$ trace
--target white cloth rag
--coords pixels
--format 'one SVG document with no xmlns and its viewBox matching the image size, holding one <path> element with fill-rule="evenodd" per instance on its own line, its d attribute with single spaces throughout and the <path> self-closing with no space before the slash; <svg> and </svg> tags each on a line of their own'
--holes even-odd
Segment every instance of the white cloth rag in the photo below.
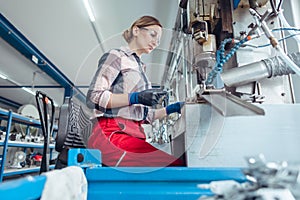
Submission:
<svg viewBox="0 0 300 200">
<path fill-rule="evenodd" d="M 41 174 L 46 176 L 46 182 L 42 193 L 41 200 L 63 200 L 61 199 L 68 200 L 87 200 L 87 181 L 84 173 L 81 167 L 75 166 L 71 166 L 59 170 L 55 170 Z"/>
</svg>

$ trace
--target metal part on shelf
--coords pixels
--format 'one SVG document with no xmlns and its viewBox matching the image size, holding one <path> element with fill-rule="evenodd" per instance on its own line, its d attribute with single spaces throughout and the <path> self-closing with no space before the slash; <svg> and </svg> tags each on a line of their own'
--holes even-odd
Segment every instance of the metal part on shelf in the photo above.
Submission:
<svg viewBox="0 0 300 200">
<path fill-rule="evenodd" d="M 36 106 L 35 106 L 31 104 L 27 104 L 22 106 L 18 109 L 18 113 L 24 116 L 24 117 L 28 117 L 34 119 L 34 120 L 38 120 L 39 118 L 39 114 L 37 109 Z M 38 128 L 36 127 L 28 127 L 27 125 L 21 124 L 16 123 L 15 125 L 16 129 L 23 137 L 23 138 L 26 136 L 30 137 L 33 136 L 33 137 L 37 136 L 38 132 Z"/>
<path fill-rule="evenodd" d="M 22 168 L 21 163 L 22 162 L 24 162 L 26 158 L 26 154 L 22 151 L 16 151 L 16 154 L 15 152 L 13 163 L 10 167 L 11 168 L 15 168 L 19 169 Z"/>
<path fill-rule="evenodd" d="M 7 169 L 5 164 L 9 161 L 8 155 L 8 151 L 9 147 L 20 148 L 25 148 L 29 149 L 31 148 L 40 149 L 44 148 L 44 145 L 40 143 L 21 141 L 11 141 L 9 140 L 10 132 L 9 133 L 5 133 L 5 138 L 0 141 L 0 145 L 2 148 L 3 152 L 0 152 L 2 154 L 2 158 L 0 161 L 0 182 L 2 181 L 4 177 L 15 175 L 22 174 L 37 172 L 40 170 L 40 167 L 28 166 L 27 165 L 21 169 Z M 17 123 L 25 124 L 28 126 L 32 126 L 37 128 L 42 126 L 41 125 L 40 121 L 30 118 L 21 115 L 13 112 L 2 109 L 0 109 L 0 116 L 1 120 L 3 120 L 7 121 L 5 130 L 11 130 L 11 126 L 12 122 Z M 48 152 L 50 159 L 52 159 L 52 152 L 55 147 L 53 143 L 49 145 L 50 151 Z M 53 169 L 54 167 L 52 164 L 49 169 Z M 14 152 L 16 151 L 12 151 L 10 152 Z"/>
</svg>

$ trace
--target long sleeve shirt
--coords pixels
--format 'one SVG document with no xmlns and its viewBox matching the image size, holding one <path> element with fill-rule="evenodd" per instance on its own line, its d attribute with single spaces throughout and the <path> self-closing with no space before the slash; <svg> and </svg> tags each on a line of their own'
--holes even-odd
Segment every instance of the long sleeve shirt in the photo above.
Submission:
<svg viewBox="0 0 300 200">
<path fill-rule="evenodd" d="M 119 49 L 113 49 L 103 55 L 100 59 L 98 64 L 98 68 L 90 85 L 87 95 L 87 105 L 91 108 L 95 108 L 95 112 L 96 116 L 113 117 L 121 117 L 126 119 L 130 119 L 138 121 L 145 120 L 151 123 L 153 120 L 154 114 L 154 110 L 149 107 L 139 104 L 110 109 L 106 109 L 111 93 L 119 94 L 137 92 L 152 88 L 151 83 L 148 79 L 145 73 L 145 65 L 136 54 L 127 47 L 122 47 Z"/>
</svg>

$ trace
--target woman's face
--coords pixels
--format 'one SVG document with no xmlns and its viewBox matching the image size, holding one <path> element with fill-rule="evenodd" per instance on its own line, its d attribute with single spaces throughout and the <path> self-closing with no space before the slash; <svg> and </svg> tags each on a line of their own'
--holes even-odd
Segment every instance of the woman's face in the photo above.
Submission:
<svg viewBox="0 0 300 200">
<path fill-rule="evenodd" d="M 137 46 L 137 52 L 138 50 L 139 54 L 146 53 L 146 54 L 150 53 L 160 44 L 160 40 L 162 32 L 162 28 L 160 26 L 156 25 L 152 25 L 152 26 L 137 28 L 136 42 Z"/>
</svg>

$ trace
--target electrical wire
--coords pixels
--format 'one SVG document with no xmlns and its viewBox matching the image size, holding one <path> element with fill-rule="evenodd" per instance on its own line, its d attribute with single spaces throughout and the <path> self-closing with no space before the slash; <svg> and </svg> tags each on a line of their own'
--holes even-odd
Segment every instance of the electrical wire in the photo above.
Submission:
<svg viewBox="0 0 300 200">
<path fill-rule="evenodd" d="M 280 0 L 276 9 L 276 1 L 274 0 L 270 0 L 270 2 L 272 9 L 272 13 L 276 15 L 280 12 L 283 1 L 284 0 Z"/>
<path fill-rule="evenodd" d="M 291 31 L 289 30 L 296 31 L 300 31 L 300 29 L 299 28 L 289 27 L 281 27 L 279 28 L 275 28 L 271 30 L 274 31 L 283 31 L 281 30 L 286 31 Z"/>
<path fill-rule="evenodd" d="M 274 0 L 270 0 L 270 2 L 272 9 L 272 13 L 276 14 L 277 12 L 277 11 Z"/>
<path fill-rule="evenodd" d="M 300 29 L 296 28 L 283 28 L 282 27 L 278 28 L 272 29 L 272 32 L 277 31 L 283 31 L 281 30 L 288 31 L 300 31 Z M 269 42 L 268 44 L 260 45 L 245 44 L 245 46 L 247 46 L 255 48 L 263 48 L 271 45 Z M 279 39 L 278 42 L 281 42 L 287 39 L 300 35 L 300 33 L 294 33 L 296 34 L 292 34 L 283 38 Z"/>
<path fill-rule="evenodd" d="M 281 5 L 282 7 L 283 0 L 279 0 L 281 1 L 278 3 L 277 11 L 279 12 L 281 9 Z"/>
<path fill-rule="evenodd" d="M 296 33 L 298 34 L 293 34 L 283 38 L 279 39 L 278 42 L 281 42 L 289 38 L 296 37 L 294 36 L 300 35 L 300 33 Z M 257 46 L 257 48 L 261 48 L 266 47 L 271 45 L 270 42 L 269 44 L 261 45 Z"/>
</svg>

